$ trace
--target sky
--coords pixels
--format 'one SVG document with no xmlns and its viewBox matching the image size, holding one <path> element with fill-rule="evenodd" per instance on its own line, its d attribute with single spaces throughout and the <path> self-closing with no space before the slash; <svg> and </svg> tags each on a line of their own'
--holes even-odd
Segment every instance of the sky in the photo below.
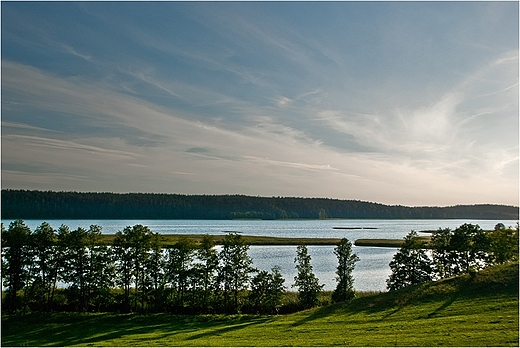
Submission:
<svg viewBox="0 0 520 348">
<path fill-rule="evenodd" d="M 519 3 L 513 2 L 5 2 L 1 4 L 1 183 L 3 189 L 103 192 L 146 192 L 192 194 L 240 194 L 258 196 L 323 197 L 412 206 L 440 206 L 483 203 L 519 205 Z"/>
</svg>

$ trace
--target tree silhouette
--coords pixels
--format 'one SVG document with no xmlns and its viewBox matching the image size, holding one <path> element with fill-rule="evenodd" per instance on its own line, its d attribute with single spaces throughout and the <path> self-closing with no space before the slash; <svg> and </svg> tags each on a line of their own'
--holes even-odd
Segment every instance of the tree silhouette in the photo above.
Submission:
<svg viewBox="0 0 520 348">
<path fill-rule="evenodd" d="M 238 233 L 231 233 L 225 236 L 219 257 L 221 264 L 219 270 L 219 280 L 223 287 L 224 304 L 224 308 L 235 312 L 239 310 L 239 292 L 247 288 L 250 274 L 254 269 L 251 267 L 252 261 L 248 254 L 249 246 Z M 234 297 L 232 305 L 229 300 L 230 293 Z"/>
<path fill-rule="evenodd" d="M 333 302 L 348 301 L 354 298 L 355 294 L 353 284 L 354 280 L 352 274 L 356 262 L 360 260 L 357 255 L 352 253 L 352 244 L 347 238 L 343 238 L 334 250 L 334 252 L 338 259 L 338 264 L 336 274 L 337 285 L 332 295 Z"/>
<path fill-rule="evenodd" d="M 387 286 L 389 290 L 396 290 L 407 286 L 421 283 L 433 280 L 433 275 L 432 262 L 423 248 L 425 243 L 419 239 L 417 232 L 411 231 L 405 238 L 404 242 L 389 264 L 392 271 L 392 273 L 387 280 Z"/>
<path fill-rule="evenodd" d="M 306 245 L 299 245 L 297 248 L 297 255 L 295 258 L 296 268 L 298 272 L 294 279 L 293 287 L 298 287 L 298 298 L 301 305 L 305 308 L 310 308 L 318 305 L 319 301 L 318 296 L 321 292 L 324 286 L 319 284 L 319 281 L 313 272 L 313 268 L 311 264 L 311 259 Z"/>
<path fill-rule="evenodd" d="M 26 283 L 29 279 L 29 267 L 32 263 L 30 245 L 29 245 L 32 232 L 25 224 L 22 220 L 16 220 L 11 223 L 7 231 L 3 228 L 2 233 L 2 271 L 3 285 L 8 288 L 7 295 L 7 307 L 8 311 L 14 311 L 18 309 L 19 305 L 17 296 L 17 292 L 25 287 Z"/>
</svg>

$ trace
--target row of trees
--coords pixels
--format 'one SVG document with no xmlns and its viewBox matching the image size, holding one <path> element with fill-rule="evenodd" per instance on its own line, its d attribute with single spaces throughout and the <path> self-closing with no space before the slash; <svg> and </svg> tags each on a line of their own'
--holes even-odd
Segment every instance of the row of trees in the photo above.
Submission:
<svg viewBox="0 0 520 348">
<path fill-rule="evenodd" d="M 432 219 L 462 218 L 467 219 L 498 219 L 517 220 L 519 216 L 519 207 L 498 205 L 472 205 L 445 207 L 416 207 L 394 206 L 362 201 L 319 198 L 271 197 L 256 197 L 241 195 L 191 195 L 169 194 L 135 193 L 122 194 L 110 193 L 60 192 L 47 191 L 2 190 L 1 216 L 5 219 L 187 219 L 223 219 L 246 218 L 274 219 L 301 218 L 311 219 L 326 218 Z"/>
<path fill-rule="evenodd" d="M 2 280 L 5 291 L 4 308 L 11 312 L 24 307 L 34 310 L 117 311 L 142 311 L 186 313 L 246 312 L 259 313 L 276 313 L 283 305 L 282 300 L 286 291 L 280 269 L 276 266 L 270 271 L 254 269 L 248 253 L 249 247 L 237 233 L 229 233 L 218 251 L 211 236 L 205 236 L 199 245 L 185 239 L 164 250 L 160 242 L 160 235 L 141 225 L 129 226 L 117 233 L 112 245 L 102 243 L 101 227 L 94 225 L 87 230 L 82 228 L 71 230 L 64 224 L 56 231 L 45 221 L 32 232 L 21 219 L 12 222 L 6 231 L 2 225 Z M 311 259 L 304 244 L 297 247 L 295 262 L 298 273 L 293 286 L 298 290 L 298 308 L 308 308 L 318 304 L 318 296 L 323 289 L 313 272 Z M 352 244 L 344 238 L 334 251 L 338 257 L 337 286 L 332 297 L 336 301 L 350 300 L 354 295 L 352 272 L 358 259 L 352 252 Z"/>
<path fill-rule="evenodd" d="M 390 263 L 392 273 L 387 281 L 388 290 L 396 290 L 407 286 L 469 273 L 471 274 L 487 266 L 509 262 L 518 261 L 519 255 L 519 226 L 506 228 L 502 223 L 496 225 L 493 231 L 484 231 L 478 225 L 464 224 L 454 230 L 448 229 L 440 229 L 432 233 L 431 241 L 426 242 L 418 236 L 417 232 L 411 231 L 406 237 L 403 244 Z"/>
</svg>

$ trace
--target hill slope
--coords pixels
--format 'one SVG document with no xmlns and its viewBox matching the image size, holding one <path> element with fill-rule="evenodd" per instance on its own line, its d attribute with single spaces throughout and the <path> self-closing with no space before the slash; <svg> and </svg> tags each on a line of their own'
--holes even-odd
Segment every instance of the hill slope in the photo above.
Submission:
<svg viewBox="0 0 520 348">
<path fill-rule="evenodd" d="M 467 276 L 406 288 L 398 291 L 362 297 L 347 304 L 336 304 L 284 316 L 186 316 L 166 315 L 68 314 L 64 313 L 3 316 L 2 331 L 2 345 L 15 346 L 25 345 L 38 346 L 50 345 L 59 346 L 79 345 L 126 346 L 359 346 L 518 346 L 518 263 L 488 268 L 474 276 Z"/>
<path fill-rule="evenodd" d="M 241 218 L 274 219 L 296 218 L 309 219 L 327 218 L 388 219 L 477 219 L 516 220 L 520 217 L 518 207 L 512 206 L 483 204 L 479 205 L 462 205 L 446 207 L 417 207 L 393 206 L 369 202 L 320 198 L 260 197 L 237 195 L 193 195 L 133 193 L 125 194 L 8 190 L 2 190 L 1 203 L 2 219 L 234 219 Z"/>
</svg>

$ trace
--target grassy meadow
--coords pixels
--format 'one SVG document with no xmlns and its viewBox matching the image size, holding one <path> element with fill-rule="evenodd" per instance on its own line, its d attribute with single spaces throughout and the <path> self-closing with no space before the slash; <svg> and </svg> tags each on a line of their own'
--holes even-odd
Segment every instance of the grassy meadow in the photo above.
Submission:
<svg viewBox="0 0 520 348">
<path fill-rule="evenodd" d="M 275 316 L 215 315 L 184 316 L 169 314 L 152 314 L 148 315 L 101 313 L 39 313 L 2 315 L 2 346 L 241 346 L 519 346 L 518 263 L 493 267 L 474 274 L 411 287 L 392 292 L 373 294 L 361 294 L 350 303 L 328 305 L 292 314 Z"/>
</svg>

